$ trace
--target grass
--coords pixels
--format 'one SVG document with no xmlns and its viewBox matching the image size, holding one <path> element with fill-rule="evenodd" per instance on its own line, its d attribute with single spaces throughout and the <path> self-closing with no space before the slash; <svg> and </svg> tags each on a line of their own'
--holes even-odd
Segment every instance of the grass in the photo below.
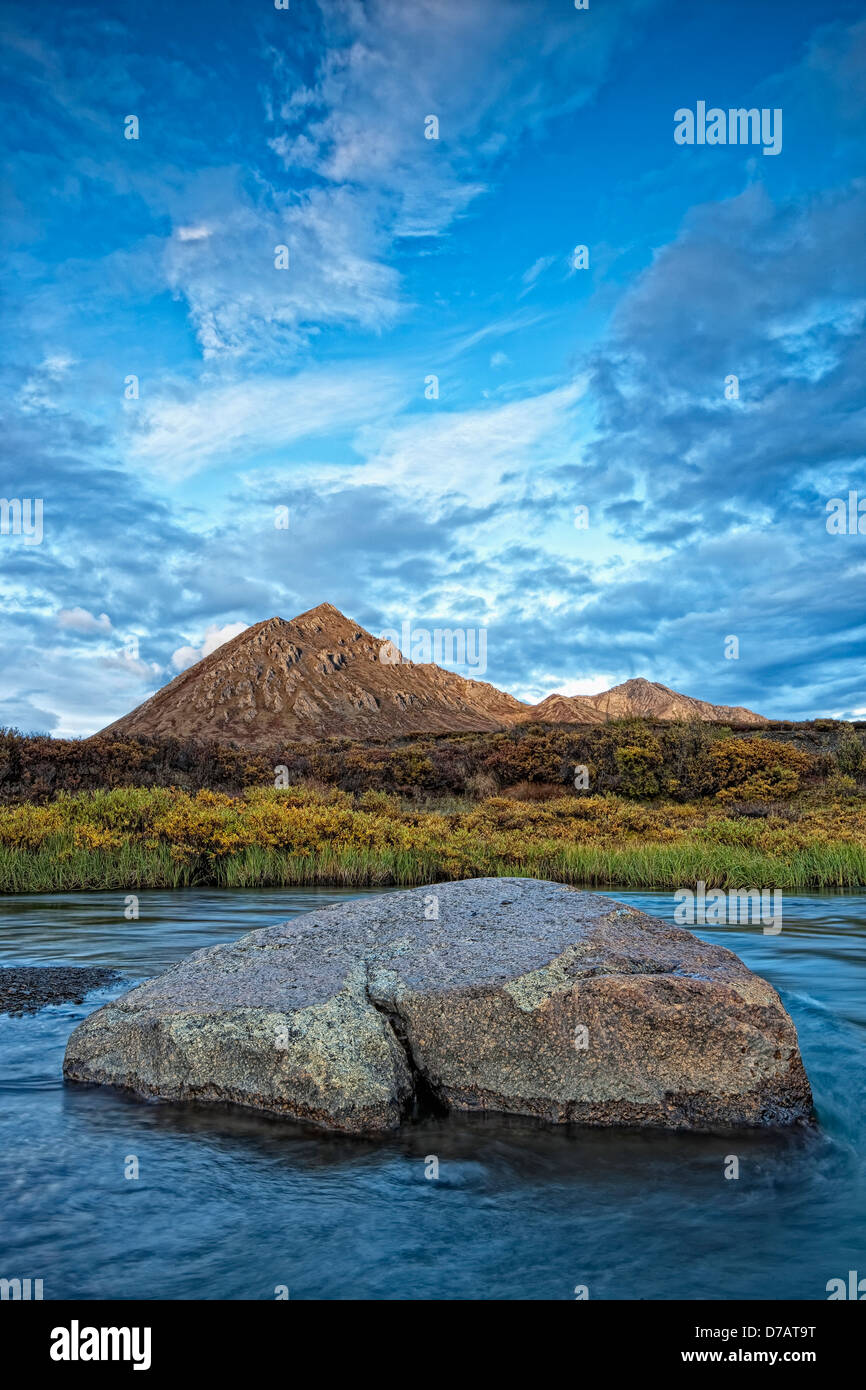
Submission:
<svg viewBox="0 0 866 1390">
<path fill-rule="evenodd" d="M 206 791 L 195 794 L 164 788 L 129 788 L 61 796 L 48 806 L 20 805 L 0 810 L 0 894 L 207 885 L 231 888 L 302 885 L 399 886 L 484 875 L 541 877 L 581 885 L 642 889 L 686 887 L 702 879 L 710 888 L 757 886 L 791 891 L 857 889 L 866 884 L 866 811 L 862 797 L 772 805 L 756 816 L 740 816 L 726 803 L 640 803 L 615 796 L 565 796 L 539 803 L 493 797 L 483 801 L 438 802 L 422 807 L 376 791 L 355 796 L 326 787 L 250 790 L 241 799 Z"/>
</svg>

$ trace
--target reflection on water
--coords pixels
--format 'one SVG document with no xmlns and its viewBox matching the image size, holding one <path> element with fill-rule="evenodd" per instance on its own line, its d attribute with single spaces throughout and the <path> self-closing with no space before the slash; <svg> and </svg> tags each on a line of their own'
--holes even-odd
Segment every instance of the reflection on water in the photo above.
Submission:
<svg viewBox="0 0 866 1390">
<path fill-rule="evenodd" d="M 575 1284 L 588 1284 L 591 1298 L 826 1298 L 825 1283 L 853 1268 L 866 1272 L 866 897 L 817 895 L 786 899 L 782 934 L 764 937 L 759 927 L 700 929 L 697 934 L 726 944 L 778 988 L 797 1025 L 821 1123 L 816 1131 L 708 1136 L 545 1128 L 519 1119 L 448 1117 L 411 1126 L 384 1140 L 351 1140 L 235 1111 L 146 1104 L 112 1092 L 64 1085 L 59 1072 L 66 1040 L 76 1022 L 125 985 L 21 1019 L 0 1018 L 0 1277 L 43 1277 L 46 1297 L 273 1298 L 276 1285 L 287 1284 L 293 1298 L 572 1298 Z M 190 951 L 352 895 L 335 890 L 140 892 L 140 920 L 126 921 L 122 893 L 0 898 L 0 964 L 71 963 L 115 966 L 131 980 L 155 973 Z M 672 921 L 671 894 L 612 894 Z M 739 1156 L 740 1179 L 724 1180 L 725 1158 Z M 439 1181 L 424 1178 L 427 1156 L 439 1157 Z M 123 1177 L 129 1155 L 139 1159 L 139 1180 Z"/>
</svg>

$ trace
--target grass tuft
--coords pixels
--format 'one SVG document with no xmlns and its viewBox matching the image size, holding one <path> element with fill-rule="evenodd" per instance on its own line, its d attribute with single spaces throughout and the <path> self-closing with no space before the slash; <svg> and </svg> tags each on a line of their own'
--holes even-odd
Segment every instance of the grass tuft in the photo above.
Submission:
<svg viewBox="0 0 866 1390">
<path fill-rule="evenodd" d="M 588 886 L 617 886 L 640 889 L 685 887 L 702 880 L 711 888 L 774 887 L 791 891 L 856 889 L 866 884 L 866 810 L 857 796 L 809 805 L 778 804 L 759 817 L 739 816 L 715 801 L 638 803 L 614 794 L 530 801 L 495 796 L 481 802 L 431 802 L 423 808 L 379 792 L 354 796 L 333 787 L 248 790 L 243 796 L 162 788 L 123 788 L 61 796 L 47 805 L 22 804 L 0 809 L 0 893 L 56 892 L 89 889 L 176 888 L 197 885 L 245 888 L 303 885 L 399 886 L 479 876 L 529 876 Z"/>
</svg>

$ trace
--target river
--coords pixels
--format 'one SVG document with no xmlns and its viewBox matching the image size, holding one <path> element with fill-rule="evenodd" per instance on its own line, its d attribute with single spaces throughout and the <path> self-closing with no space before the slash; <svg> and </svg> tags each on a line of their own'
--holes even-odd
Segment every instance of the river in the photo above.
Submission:
<svg viewBox="0 0 866 1390">
<path fill-rule="evenodd" d="M 598 1299 L 825 1299 L 827 1281 L 866 1269 L 866 895 L 785 897 L 783 931 L 765 936 L 759 927 L 698 928 L 698 935 L 727 945 L 776 986 L 796 1024 L 820 1122 L 814 1131 L 726 1136 L 542 1128 L 519 1119 L 450 1117 L 411 1125 L 387 1139 L 347 1139 L 239 1112 L 144 1103 L 109 1090 L 63 1084 L 60 1070 L 66 1039 L 76 1023 L 101 1003 L 192 951 L 355 894 L 334 890 L 140 891 L 140 919 L 126 920 L 124 896 L 114 892 L 0 897 L 0 964 L 85 964 L 117 967 L 126 979 L 78 1004 L 55 1005 L 23 1017 L 0 1016 L 0 1277 L 42 1278 L 45 1298 L 272 1299 L 281 1287 L 294 1299 L 573 1299 L 578 1285 Z M 672 894 L 619 892 L 610 895 L 673 921 Z M 439 1179 L 426 1178 L 428 1155 L 439 1159 Z M 739 1178 L 724 1177 L 730 1155 L 739 1159 Z"/>
</svg>

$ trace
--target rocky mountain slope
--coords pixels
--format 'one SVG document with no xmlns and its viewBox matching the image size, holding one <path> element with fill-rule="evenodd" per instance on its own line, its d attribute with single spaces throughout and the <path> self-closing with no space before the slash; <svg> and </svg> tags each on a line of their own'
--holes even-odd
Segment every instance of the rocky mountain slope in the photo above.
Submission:
<svg viewBox="0 0 866 1390">
<path fill-rule="evenodd" d="M 639 716 L 652 719 L 717 721 L 757 725 L 768 722 L 762 716 L 742 707 L 719 705 L 681 694 L 659 683 L 640 678 L 634 678 L 597 695 L 567 697 L 555 693 L 532 708 L 531 718 L 544 721 L 592 723 L 627 717 Z"/>
<path fill-rule="evenodd" d="M 766 722 L 748 710 L 707 704 L 643 679 L 631 680 L 597 696 L 551 696 L 533 707 L 485 682 L 468 679 L 431 663 L 415 663 L 404 659 L 396 647 L 362 628 L 325 602 L 289 621 L 277 617 L 254 625 L 181 674 L 129 714 L 109 726 L 103 733 L 207 738 L 269 748 L 280 739 L 315 739 L 331 736 L 384 738 L 423 732 L 488 731 L 531 720 L 594 723 L 635 714 L 668 719 L 686 718 L 757 724 Z"/>
<path fill-rule="evenodd" d="M 433 664 L 417 664 L 404 660 L 397 649 L 352 622 L 326 602 L 290 621 L 276 617 L 251 627 L 184 672 L 104 732 L 234 740 L 248 746 L 272 746 L 279 738 L 310 739 L 330 736 L 385 737 L 418 732 L 488 731 L 516 721 L 529 707 L 486 683 L 467 679 Z"/>
</svg>

